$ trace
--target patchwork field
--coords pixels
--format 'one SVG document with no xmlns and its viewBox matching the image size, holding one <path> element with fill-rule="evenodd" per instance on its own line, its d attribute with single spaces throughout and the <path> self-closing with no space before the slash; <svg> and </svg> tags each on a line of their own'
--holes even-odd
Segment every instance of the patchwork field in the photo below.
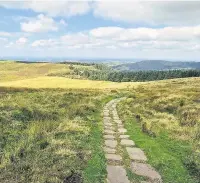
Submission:
<svg viewBox="0 0 200 183">
<path fill-rule="evenodd" d="M 161 175 L 164 183 L 199 183 L 200 171 L 200 84 L 200 78 L 191 78 L 146 82 L 124 82 L 92 81 L 76 76 L 70 74 L 72 65 L 68 64 L 56 64 L 48 63 L 30 64 L 11 62 L 0 62 L 0 159 L 0 182 L 11 183 L 9 182 L 23 183 L 27 182 L 70 183 L 68 182 L 104 183 L 106 175 L 106 161 L 103 149 L 103 140 L 102 111 L 104 104 L 114 98 L 123 97 L 127 98 L 118 105 L 118 111 L 126 127 L 131 138 L 146 154 L 148 158 L 148 163 L 155 167 Z M 129 177 L 137 182 L 142 181 L 129 173 Z M 73 67 L 84 67 L 90 69 L 96 69 L 92 66 L 87 66 L 73 65 Z M 128 170 L 131 168 L 127 165 Z"/>
</svg>

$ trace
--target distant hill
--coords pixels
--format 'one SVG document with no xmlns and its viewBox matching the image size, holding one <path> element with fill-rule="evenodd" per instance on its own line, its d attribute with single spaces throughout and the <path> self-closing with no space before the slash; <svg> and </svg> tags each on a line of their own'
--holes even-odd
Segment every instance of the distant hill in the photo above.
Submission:
<svg viewBox="0 0 200 183">
<path fill-rule="evenodd" d="M 133 63 L 126 63 L 113 66 L 111 67 L 114 69 L 122 71 L 137 71 L 144 70 L 142 71 L 153 70 L 166 70 L 183 69 L 200 69 L 200 62 L 180 62 L 172 61 L 154 60 L 146 60 L 142 61 Z"/>
</svg>

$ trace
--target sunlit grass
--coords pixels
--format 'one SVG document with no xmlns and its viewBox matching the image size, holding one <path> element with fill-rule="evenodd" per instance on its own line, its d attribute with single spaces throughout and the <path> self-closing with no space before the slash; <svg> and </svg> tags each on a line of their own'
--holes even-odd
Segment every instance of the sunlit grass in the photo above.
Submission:
<svg viewBox="0 0 200 183">
<path fill-rule="evenodd" d="M 12 61 L 1 61 L 0 64 L 0 82 L 5 81 L 13 81 L 22 79 L 33 78 L 46 75 L 57 72 L 66 72 L 64 73 L 70 72 L 69 65 L 64 64 L 46 63 L 19 63 Z"/>
<path fill-rule="evenodd" d="M 187 78 L 185 79 L 177 79 L 161 81 L 155 81 L 142 83 L 127 92 L 127 98 L 119 107 L 120 113 L 124 120 L 129 132 L 138 147 L 143 148 L 147 155 L 151 164 L 159 170 L 165 182 L 170 183 L 172 182 L 177 183 L 194 183 L 198 182 L 198 178 L 200 175 L 200 99 L 200 78 Z"/>
<path fill-rule="evenodd" d="M 145 82 L 124 82 L 120 83 L 105 81 L 94 81 L 83 79 L 70 79 L 70 65 L 49 63 L 29 64 L 10 62 L 0 62 L 0 129 L 2 130 L 0 134 L 0 165 L 1 171 L 0 178 L 0 182 L 63 182 L 64 179 L 74 173 L 77 176 L 81 175 L 87 183 L 94 182 L 104 182 L 106 173 L 105 164 L 105 159 L 102 147 L 102 117 L 100 114 L 102 110 L 102 105 L 106 102 L 117 96 L 125 96 L 128 98 L 118 107 L 122 118 L 126 121 L 126 126 L 132 139 L 136 142 L 136 145 L 144 149 L 149 159 L 149 162 L 159 170 L 163 177 L 165 182 L 181 183 L 186 182 L 194 183 L 191 174 L 197 176 L 200 169 L 199 157 L 197 155 L 200 151 L 200 78 L 190 78 Z M 75 66 L 78 67 L 87 67 L 94 70 L 93 66 Z"/>
<path fill-rule="evenodd" d="M 64 88 L 85 89 L 83 88 L 90 89 L 106 89 L 119 88 L 119 89 L 131 87 L 136 85 L 136 83 L 118 83 L 106 81 L 97 81 L 87 80 L 73 79 L 61 77 L 38 77 L 36 78 L 21 80 L 6 82 L 2 82 L 1 81 L 0 86 L 7 87 L 26 88 Z"/>
<path fill-rule="evenodd" d="M 76 177 L 82 177 L 86 183 L 97 182 L 103 182 L 106 171 L 104 154 L 102 148 L 102 128 L 101 113 L 104 103 L 112 97 L 109 92 L 103 92 L 84 90 L 79 91 L 75 90 L 31 90 L 0 88 L 0 127 L 1 131 L 0 136 L 0 182 L 19 182 L 23 183 L 32 182 L 43 182 L 60 183 L 72 175 Z M 77 183 L 82 180 L 77 181 Z"/>
</svg>

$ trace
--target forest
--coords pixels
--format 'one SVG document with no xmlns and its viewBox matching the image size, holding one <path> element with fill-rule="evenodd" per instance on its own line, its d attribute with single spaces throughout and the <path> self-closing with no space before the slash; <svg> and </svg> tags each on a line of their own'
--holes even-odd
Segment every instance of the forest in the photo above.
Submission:
<svg viewBox="0 0 200 183">
<path fill-rule="evenodd" d="M 116 71 L 102 64 L 97 64 L 93 66 L 97 69 L 90 70 L 92 69 L 82 68 L 75 68 L 71 67 L 72 71 L 73 69 L 73 74 L 82 76 L 83 77 L 94 80 L 104 80 L 118 82 L 125 82 L 144 81 L 163 80 L 168 79 L 179 78 L 198 77 L 200 76 L 200 70 L 196 70 L 188 69 L 189 70 L 184 69 L 160 71 L 153 71 L 155 70 L 149 71 L 122 71 Z"/>
</svg>

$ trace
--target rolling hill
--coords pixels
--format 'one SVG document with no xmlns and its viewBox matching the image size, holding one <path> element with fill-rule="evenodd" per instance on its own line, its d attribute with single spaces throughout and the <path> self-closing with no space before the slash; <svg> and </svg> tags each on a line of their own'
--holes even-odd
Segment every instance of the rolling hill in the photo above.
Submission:
<svg viewBox="0 0 200 183">
<path fill-rule="evenodd" d="M 177 61 L 179 62 L 173 61 L 175 62 L 170 61 L 156 60 L 146 60 L 142 61 L 133 63 L 128 63 L 116 65 L 111 68 L 122 71 L 141 71 L 154 70 L 166 70 L 183 69 L 200 69 L 200 62 L 183 62 Z"/>
<path fill-rule="evenodd" d="M 100 81 L 90 80 L 82 76 L 76 77 L 75 69 L 96 71 L 97 68 L 91 65 L 87 66 L 81 65 L 46 63 L 32 63 L 0 62 L 0 125 L 2 130 L 0 134 L 0 182 L 11 183 L 9 182 L 24 183 L 29 182 L 70 183 L 68 182 L 85 183 L 104 183 L 106 178 L 106 160 L 104 148 L 103 106 L 113 99 L 124 97 L 126 98 L 117 105 L 119 116 L 127 130 L 127 133 L 137 146 L 143 150 L 148 159 L 148 163 L 156 169 L 160 174 L 164 183 L 199 183 L 200 169 L 200 146 L 199 142 L 200 138 L 200 104 L 199 100 L 200 96 L 200 78 L 198 77 L 171 79 L 161 81 L 139 82 L 122 82 Z M 130 165 L 127 159 L 127 152 L 118 148 L 122 156 L 126 161 L 124 165 L 128 174 L 128 178 L 133 182 L 148 181 L 143 177 L 139 177 L 131 172 Z"/>
</svg>

